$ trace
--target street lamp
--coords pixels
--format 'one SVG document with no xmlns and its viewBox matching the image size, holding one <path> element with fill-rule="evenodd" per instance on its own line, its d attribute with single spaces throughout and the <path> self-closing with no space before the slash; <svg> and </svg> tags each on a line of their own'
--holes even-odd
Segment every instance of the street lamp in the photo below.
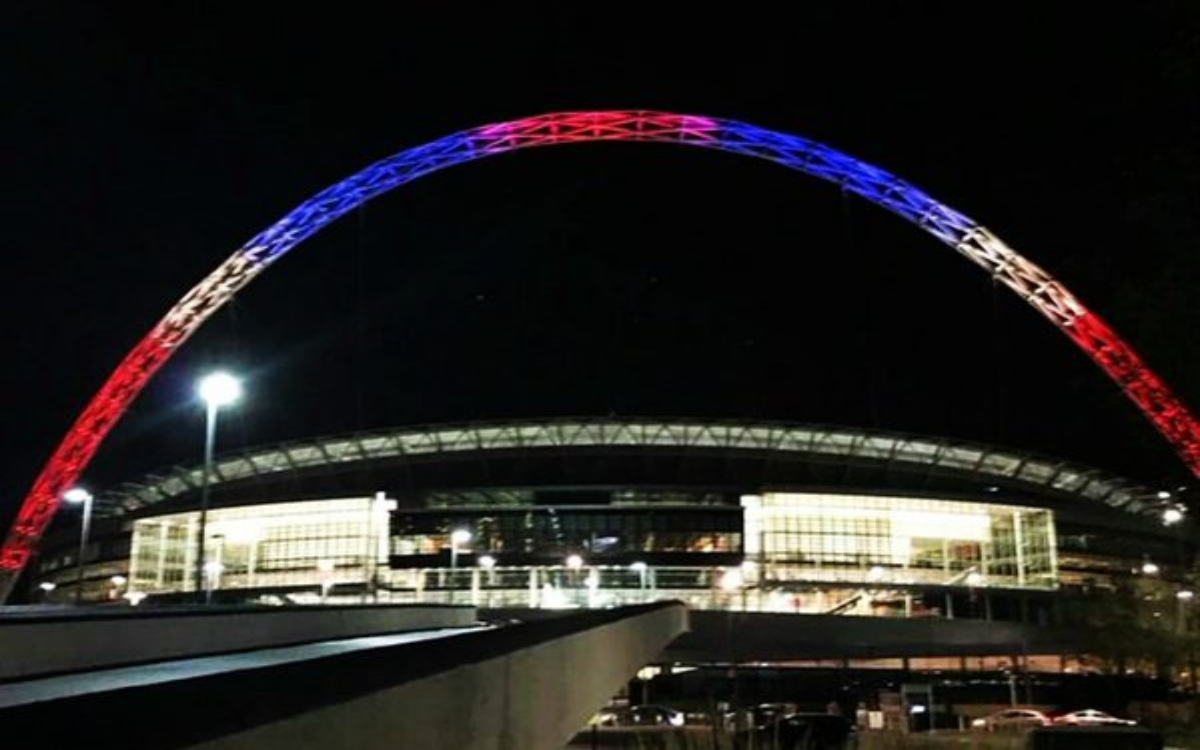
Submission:
<svg viewBox="0 0 1200 750">
<path fill-rule="evenodd" d="M 321 604 L 327 603 L 328 594 L 332 584 L 332 575 L 335 570 L 336 565 L 334 560 L 328 559 L 322 559 L 317 561 L 317 568 L 321 575 L 321 582 L 320 586 L 321 594 Z"/>
<path fill-rule="evenodd" d="M 482 586 L 485 593 L 485 607 L 491 608 L 492 590 L 496 582 L 495 569 L 497 562 L 496 558 L 491 555 L 485 554 L 478 557 L 477 564 L 481 571 L 487 571 L 487 581 L 481 581 L 482 573 L 477 571 L 473 575 L 473 593 L 474 603 L 478 604 L 479 590 Z"/>
<path fill-rule="evenodd" d="M 93 499 L 93 495 L 85 489 L 76 487 L 66 491 L 63 496 L 64 501 L 74 504 L 82 504 L 80 541 L 77 561 L 76 582 L 74 597 L 75 605 L 82 604 L 83 579 L 84 571 L 84 556 L 90 529 L 90 523 Z"/>
<path fill-rule="evenodd" d="M 737 569 L 727 569 L 721 576 L 719 584 L 722 590 L 732 593 L 738 590 L 743 585 L 743 579 L 741 571 Z"/>
<path fill-rule="evenodd" d="M 1188 621 L 1187 610 L 1188 606 L 1195 597 L 1195 593 L 1189 589 L 1180 589 L 1174 595 L 1177 600 L 1176 615 L 1176 631 L 1180 634 L 1186 634 L 1188 627 Z"/>
<path fill-rule="evenodd" d="M 457 563 L 458 545 L 468 543 L 471 538 L 471 534 L 469 530 L 459 528 L 452 531 L 450 537 L 450 550 L 451 556 L 450 563 L 449 600 L 452 604 L 455 600 L 456 573 Z"/>
<path fill-rule="evenodd" d="M 640 600 L 644 603 L 646 599 L 646 575 L 648 567 L 646 563 L 642 561 L 636 561 L 630 564 L 629 569 L 638 573 L 639 579 Z"/>
<path fill-rule="evenodd" d="M 224 569 L 224 565 L 218 560 L 213 560 L 205 563 L 203 567 L 203 572 L 205 581 L 204 588 L 204 604 L 211 604 L 213 590 L 217 585 L 218 580 Z"/>
<path fill-rule="evenodd" d="M 195 576 L 195 586 L 197 593 L 205 589 L 206 547 L 206 528 L 215 435 L 218 412 L 221 407 L 232 404 L 240 398 L 242 391 L 240 381 L 227 373 L 218 371 L 201 379 L 198 386 L 198 393 L 206 408 L 206 423 L 204 457 L 204 464 L 201 481 L 201 493 Z"/>
<path fill-rule="evenodd" d="M 720 588 L 731 596 L 735 593 L 740 591 L 741 599 L 741 610 L 744 612 L 747 608 L 747 590 L 743 573 L 741 568 L 731 568 L 725 570 L 719 581 Z M 735 609 L 731 605 L 730 610 Z"/>
<path fill-rule="evenodd" d="M 571 571 L 570 576 L 570 585 L 575 591 L 574 593 L 576 604 L 580 604 L 580 593 L 578 590 L 578 571 L 584 566 L 584 560 L 579 554 L 570 554 L 565 561 L 566 567 Z"/>
</svg>

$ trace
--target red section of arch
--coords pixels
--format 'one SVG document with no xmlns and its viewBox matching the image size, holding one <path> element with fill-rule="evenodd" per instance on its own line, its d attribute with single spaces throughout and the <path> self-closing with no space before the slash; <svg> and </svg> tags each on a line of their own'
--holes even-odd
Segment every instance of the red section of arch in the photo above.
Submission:
<svg viewBox="0 0 1200 750">
<path fill-rule="evenodd" d="M 0 570 L 18 571 L 23 568 L 31 552 L 56 511 L 63 493 L 74 484 L 115 422 L 119 419 L 131 399 L 145 383 L 169 358 L 173 346 L 163 337 L 160 327 L 156 327 L 132 349 L 75 422 L 40 474 L 25 501 L 0 553 Z"/>
<path fill-rule="evenodd" d="M 1200 476 L 1200 427 L 1186 406 L 1175 396 L 1158 375 L 1151 370 L 1134 350 L 1102 319 L 1090 310 L 1062 328 L 1126 393 L 1174 447 L 1193 474 Z"/>
</svg>

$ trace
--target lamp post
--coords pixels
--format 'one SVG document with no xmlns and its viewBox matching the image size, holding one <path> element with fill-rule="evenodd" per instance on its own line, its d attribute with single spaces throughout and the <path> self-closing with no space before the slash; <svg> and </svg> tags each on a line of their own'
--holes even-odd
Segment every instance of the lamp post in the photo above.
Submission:
<svg viewBox="0 0 1200 750">
<path fill-rule="evenodd" d="M 636 561 L 630 564 L 629 569 L 638 573 L 639 580 L 640 602 L 645 604 L 646 598 L 646 577 L 648 565 L 642 561 Z"/>
<path fill-rule="evenodd" d="M 1176 632 L 1182 635 L 1187 633 L 1187 624 L 1188 620 L 1186 610 L 1188 604 L 1195 598 L 1195 593 L 1189 589 L 1183 589 L 1176 592 L 1177 607 L 1176 614 Z"/>
<path fill-rule="evenodd" d="M 63 499 L 72 504 L 82 504 L 81 527 L 78 556 L 77 560 L 76 583 L 74 595 L 74 601 L 77 606 L 82 603 L 82 596 L 84 569 L 84 556 L 90 529 L 90 521 L 92 509 L 93 495 L 85 489 L 76 487 L 64 492 Z"/>
<path fill-rule="evenodd" d="M 120 593 L 121 588 L 127 584 L 128 580 L 126 576 L 122 575 L 114 575 L 110 577 L 110 582 L 112 585 L 109 595 L 109 599 L 112 600 L 119 599 L 121 594 Z"/>
<path fill-rule="evenodd" d="M 205 563 L 203 567 L 203 571 L 205 580 L 204 589 L 204 604 L 211 604 L 213 589 L 218 585 L 218 580 L 224 569 L 223 564 L 218 560 L 213 560 Z"/>
<path fill-rule="evenodd" d="M 456 576 L 458 545 L 468 543 L 471 538 L 471 532 L 462 528 L 453 530 L 450 536 L 450 555 L 449 601 L 454 604 L 456 597 Z"/>
<path fill-rule="evenodd" d="M 199 383 L 198 392 L 206 407 L 206 420 L 204 460 L 201 482 L 201 493 L 196 556 L 195 579 L 195 588 L 197 592 L 205 591 L 206 559 L 206 526 L 217 417 L 221 407 L 234 403 L 241 395 L 241 384 L 237 379 L 225 372 L 215 372 L 203 378 Z M 203 600 L 208 603 L 209 598 L 206 592 Z"/>
<path fill-rule="evenodd" d="M 491 603 L 491 590 L 495 583 L 495 569 L 497 562 L 496 558 L 491 555 L 485 554 L 478 558 L 477 563 L 480 569 L 486 572 L 488 578 L 486 582 L 481 582 L 486 592 L 485 607 L 490 607 Z M 478 596 L 475 602 L 478 605 Z"/>
<path fill-rule="evenodd" d="M 217 544 L 217 549 L 215 559 L 204 562 L 205 580 L 204 603 L 207 605 L 212 603 L 214 590 L 220 587 L 222 574 L 224 573 L 225 567 L 223 560 L 224 556 L 225 538 L 224 533 L 218 533 L 211 536 Z"/>
<path fill-rule="evenodd" d="M 584 566 L 584 560 L 579 554 L 570 554 L 565 561 L 566 566 L 570 572 L 570 585 L 574 592 L 575 604 L 581 604 L 581 595 L 579 590 L 578 571 Z"/>
<path fill-rule="evenodd" d="M 317 561 L 317 568 L 321 576 L 320 590 L 321 592 L 320 604 L 326 604 L 329 592 L 332 585 L 332 575 L 336 567 L 335 561 L 330 559 L 322 559 Z"/>
</svg>

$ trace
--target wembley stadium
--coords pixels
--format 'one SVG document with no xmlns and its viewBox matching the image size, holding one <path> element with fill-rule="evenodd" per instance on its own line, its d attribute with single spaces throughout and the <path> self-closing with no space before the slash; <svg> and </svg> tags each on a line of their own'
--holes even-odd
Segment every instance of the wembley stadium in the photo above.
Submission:
<svg viewBox="0 0 1200 750">
<path fill-rule="evenodd" d="M 1071 462 L 960 441 L 828 427 L 657 420 L 578 419 L 410 428 L 304 440 L 219 456 L 206 489 L 201 466 L 182 466 L 137 478 L 96 495 L 93 528 L 79 569 L 78 530 L 65 522 L 44 540 L 30 585 L 46 601 L 172 599 L 204 594 L 222 601 L 339 601 L 467 603 L 486 608 L 604 607 L 662 598 L 680 599 L 697 610 L 1056 623 L 1063 593 L 1116 586 L 1122 579 L 1151 572 L 1161 580 L 1177 579 L 1189 554 L 1184 537 L 1162 519 L 1170 493 Z M 198 565 L 200 527 L 204 527 L 205 570 Z"/>
<path fill-rule="evenodd" d="M 660 653 L 657 692 L 709 703 L 720 692 L 730 699 L 797 697 L 795 674 L 765 675 L 770 668 L 832 667 L 827 684 L 805 673 L 810 695 L 862 696 L 932 718 L 934 684 L 943 701 L 1017 705 L 1017 674 L 1024 674 L 1025 705 L 1100 704 L 1166 696 L 1168 677 L 1198 687 L 1193 530 L 1177 487 L 1150 486 L 1068 460 L 961 440 L 840 427 L 652 418 L 585 418 L 413 427 L 307 439 L 212 457 L 214 427 L 222 396 L 202 394 L 208 414 L 204 465 L 171 467 L 92 493 L 75 486 L 101 443 L 157 370 L 235 293 L 309 236 L 372 198 L 438 169 L 528 147 L 604 141 L 661 142 L 752 156 L 831 182 L 909 221 L 979 266 L 1049 320 L 1120 386 L 1195 474 L 1200 474 L 1200 423 L 1118 334 L 1055 279 L 982 226 L 890 173 L 804 138 L 714 117 L 633 110 L 552 113 L 469 129 L 392 155 L 317 194 L 239 249 L 184 296 L 129 352 L 80 414 L 33 484 L 0 551 L 0 602 L 24 579 L 31 599 L 46 604 L 428 604 L 471 606 L 493 624 L 661 600 L 685 602 L 691 627 Z M 1103 684 L 1054 683 L 1049 696 L 1031 673 L 1154 675 L 1157 694 Z M 914 684 L 911 672 L 955 671 L 958 676 Z M 63 500 L 83 503 L 81 516 L 55 513 Z M 738 671 L 755 670 L 752 686 L 739 683 Z M 865 677 L 852 669 L 896 672 Z"/>
</svg>

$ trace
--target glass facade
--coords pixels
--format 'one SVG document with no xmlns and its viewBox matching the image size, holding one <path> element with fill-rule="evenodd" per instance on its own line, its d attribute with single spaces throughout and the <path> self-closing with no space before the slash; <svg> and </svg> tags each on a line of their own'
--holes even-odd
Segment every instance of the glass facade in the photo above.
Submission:
<svg viewBox="0 0 1200 750">
<path fill-rule="evenodd" d="M 978 593 L 1003 589 L 1048 590 L 1056 587 L 1057 567 L 1053 513 L 1037 508 L 936 499 L 825 493 L 767 493 L 734 497 L 704 494 L 692 505 L 674 504 L 689 495 L 642 495 L 635 491 L 500 491 L 501 501 L 493 505 L 468 505 L 494 492 L 433 495 L 431 507 L 397 509 L 383 496 L 268 504 L 211 510 L 208 515 L 204 588 L 216 591 L 240 590 L 249 594 L 285 594 L 293 601 L 338 598 L 349 601 L 457 602 L 489 607 L 602 607 L 666 598 L 680 599 L 694 608 L 857 615 L 991 617 L 998 602 Z M 133 527 L 129 590 L 150 594 L 196 590 L 198 513 L 194 511 L 137 520 Z"/>
<path fill-rule="evenodd" d="M 471 534 L 471 551 L 538 562 L 558 562 L 571 553 L 586 555 L 592 560 L 644 558 L 655 553 L 710 555 L 715 553 L 742 554 L 741 513 L 736 507 L 640 506 L 621 506 L 579 507 L 575 506 L 460 509 L 452 513 L 440 510 L 401 510 L 392 515 L 392 564 L 406 568 L 408 557 L 445 554 L 450 548 L 450 534 L 455 530 L 465 530 Z"/>
<path fill-rule="evenodd" d="M 203 585 L 216 589 L 277 589 L 317 586 L 325 593 L 335 585 L 352 584 L 365 589 L 373 585 L 386 563 L 386 505 L 380 498 L 357 498 L 271 504 L 212 510 L 207 513 L 205 558 L 209 566 L 202 577 Z M 196 590 L 198 512 L 186 512 L 135 521 L 133 532 L 129 576 L 132 589 L 147 593 Z"/>
<path fill-rule="evenodd" d="M 756 564 L 756 583 L 766 588 L 813 582 L 851 582 L 882 586 L 888 584 L 916 584 L 1054 589 L 1058 578 L 1053 512 L 1045 509 L 934 499 L 819 493 L 767 493 L 743 497 L 746 559 Z"/>
</svg>

